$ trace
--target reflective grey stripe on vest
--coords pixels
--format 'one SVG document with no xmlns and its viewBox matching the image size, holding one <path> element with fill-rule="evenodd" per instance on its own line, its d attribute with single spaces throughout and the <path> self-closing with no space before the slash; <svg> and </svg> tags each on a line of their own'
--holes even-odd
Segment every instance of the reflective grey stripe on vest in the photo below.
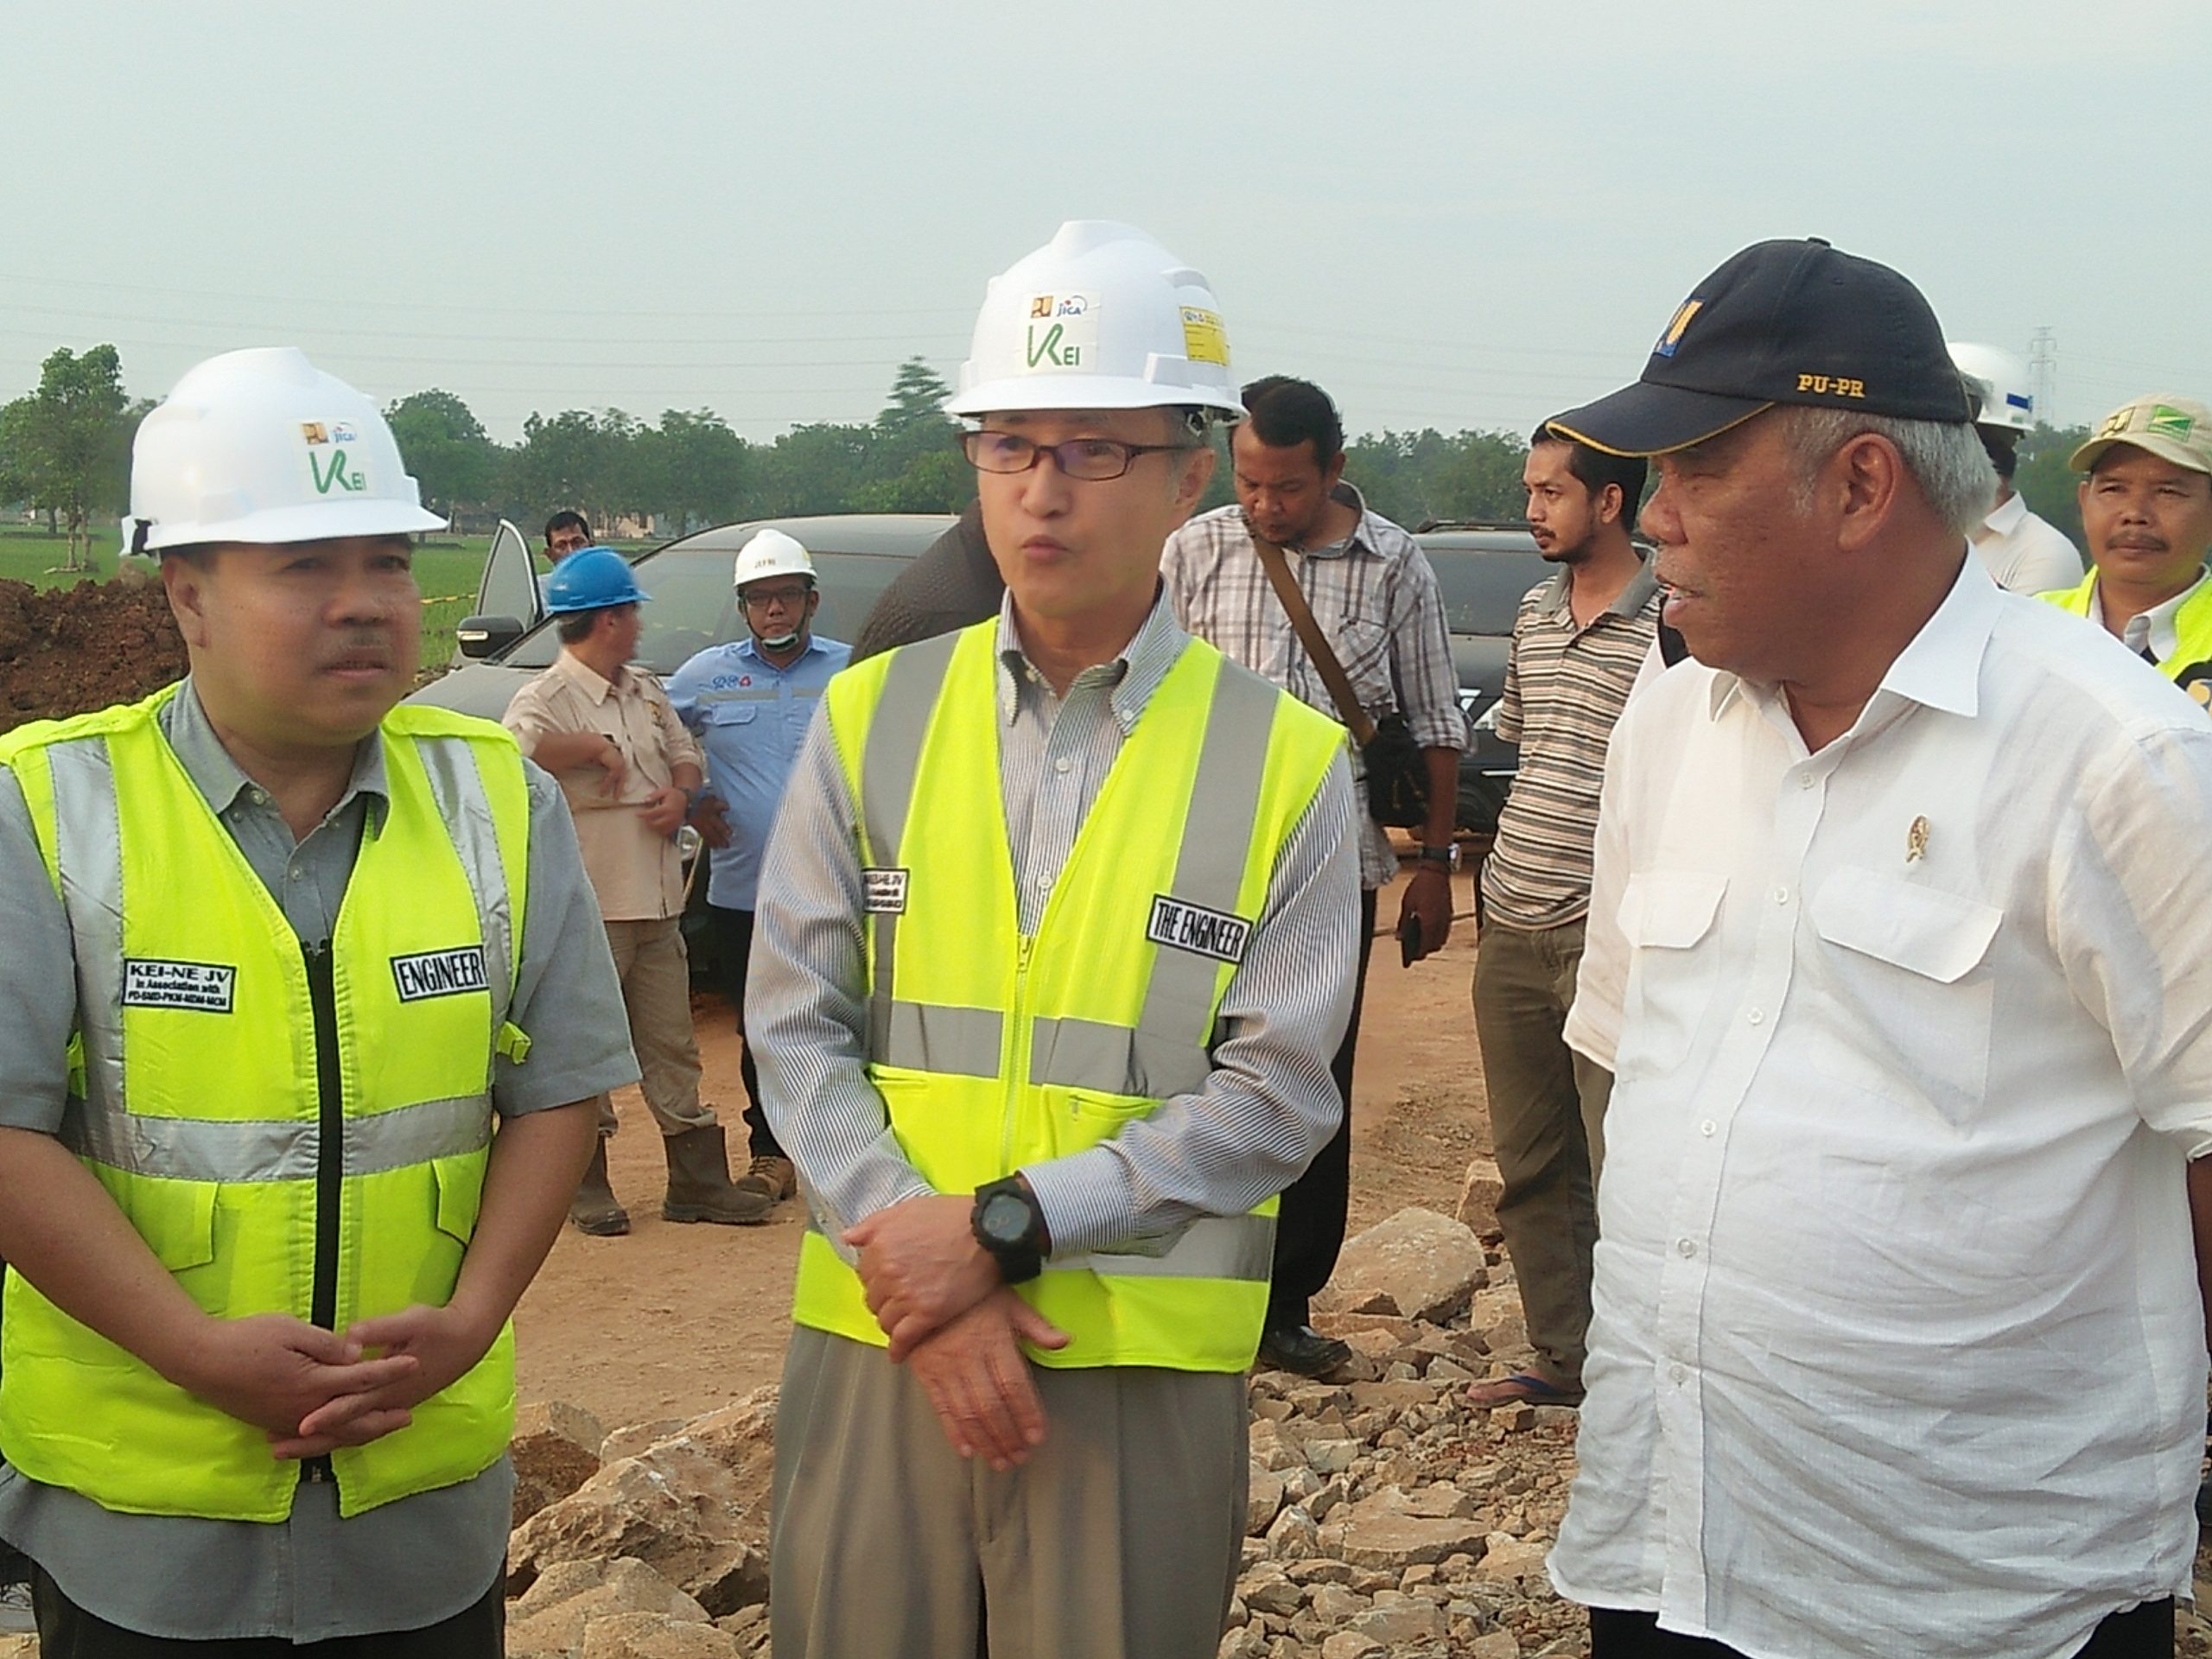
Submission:
<svg viewBox="0 0 2212 1659">
<path fill-rule="evenodd" d="M 57 857 L 76 958 L 79 1027 L 86 1061 L 86 1097 L 67 1102 L 61 1138 L 79 1154 L 133 1173 L 204 1180 L 270 1180 L 315 1177 L 315 1125 L 292 1120 L 200 1121 L 132 1115 L 125 1104 L 122 995 L 123 853 L 111 758 L 105 739 L 54 744 L 48 750 L 55 804 Z M 506 1017 L 512 994 L 512 910 L 488 799 L 471 745 L 464 739 L 415 738 L 436 803 L 476 898 L 493 1012 L 486 1044 Z M 346 1120 L 344 1173 L 367 1174 L 477 1149 L 489 1142 L 490 1099 L 480 1095 L 425 1103 Z"/>
<path fill-rule="evenodd" d="M 899 868 L 903 834 L 918 779 L 921 751 L 961 634 L 956 632 L 904 647 L 891 657 L 863 749 L 860 810 L 870 857 L 875 868 Z M 972 1065 L 981 1039 L 970 1030 L 945 1058 L 966 1063 L 935 1065 L 918 1049 L 898 1047 L 898 1038 L 915 1039 L 938 1027 L 931 1021 L 940 1011 L 912 1007 L 914 1018 L 898 1015 L 895 997 L 897 914 L 886 912 L 871 913 L 874 972 L 868 1019 L 868 1054 L 879 1063 L 995 1077 L 999 1072 L 1000 1046 L 994 1034 L 987 1063 L 978 1071 Z M 979 1015 L 985 1011 L 951 1010 Z"/>
<path fill-rule="evenodd" d="M 1086 1255 L 1050 1259 L 1045 1264 L 1046 1272 L 1087 1271 L 1103 1277 L 1176 1277 L 1267 1281 L 1270 1276 L 1274 1224 L 1272 1216 L 1205 1217 L 1191 1223 L 1162 1254 L 1150 1255 L 1129 1251 L 1096 1251 Z"/>
<path fill-rule="evenodd" d="M 56 855 L 76 959 L 79 1027 L 84 1046 L 88 1096 L 120 1110 L 123 1097 L 122 991 L 122 848 L 111 761 L 105 739 L 51 745 L 48 749 L 56 817 Z"/>
<path fill-rule="evenodd" d="M 217 1183 L 308 1181 L 317 1175 L 319 1128 L 313 1119 L 232 1121 L 158 1117 L 73 1099 L 68 1104 L 59 1138 L 74 1152 L 105 1165 L 139 1176 Z M 344 1122 L 342 1172 L 346 1177 L 370 1176 L 480 1150 L 491 1139 L 493 1110 L 488 1095 L 428 1101 Z"/>
<path fill-rule="evenodd" d="M 1209 957 L 1171 947 L 1157 947 L 1137 1026 L 1133 1029 L 1077 1019 L 1039 1020 L 1033 1035 L 1031 1082 L 1154 1098 L 1190 1092 L 1200 1086 L 1211 1066 L 1208 1055 L 1217 962 Z M 1235 913 L 1253 838 L 1279 694 L 1271 684 L 1224 661 L 1215 685 L 1170 896 L 1216 912 Z"/>
<path fill-rule="evenodd" d="M 485 975 L 491 1001 L 490 1032 L 494 1038 L 508 1018 L 518 968 L 513 906 L 493 811 L 474 744 L 465 738 L 416 736 L 412 741 L 423 765 L 433 798 L 460 860 L 475 901 L 485 954 Z"/>
</svg>

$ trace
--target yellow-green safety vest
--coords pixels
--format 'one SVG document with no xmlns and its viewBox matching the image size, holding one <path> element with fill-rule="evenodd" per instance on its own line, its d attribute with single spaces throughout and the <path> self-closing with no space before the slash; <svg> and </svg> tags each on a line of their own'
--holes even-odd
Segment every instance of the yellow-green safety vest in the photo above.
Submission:
<svg viewBox="0 0 2212 1659">
<path fill-rule="evenodd" d="M 2212 582 L 2202 582 L 2175 614 L 2178 648 L 2155 665 L 2202 706 L 2212 705 Z M 2094 605 L 2097 575 L 2094 569 L 2074 588 L 2047 591 L 2038 597 L 2073 614 L 2101 622 Z"/>
<path fill-rule="evenodd" d="M 401 707 L 381 724 L 390 807 L 366 828 L 327 951 L 312 958 L 162 734 L 156 716 L 175 687 L 138 704 L 23 728 L 0 740 L 0 762 L 16 778 L 73 938 L 78 1013 L 62 1135 L 179 1285 L 207 1313 L 225 1319 L 279 1312 L 333 1327 L 451 1297 L 477 1217 L 493 1123 L 489 1084 L 494 1050 L 520 1059 L 528 1040 L 508 1020 L 522 938 L 529 823 L 527 787 L 513 740 L 498 726 L 438 710 Z M 10 1268 L 0 1327 L 0 1452 L 28 1478 L 77 1491 L 112 1510 L 271 1522 L 289 1516 L 302 1465 L 273 1458 L 264 1432 L 205 1403 L 62 1312 Z M 467 1375 L 413 1409 L 410 1426 L 328 1459 L 345 1516 L 477 1475 L 499 1458 L 511 1434 L 515 1391 L 511 1327 Z"/>
<path fill-rule="evenodd" d="M 868 987 L 868 1070 L 903 1154 L 937 1192 L 964 1194 L 1024 1165 L 1083 1153 L 1205 1082 L 1218 1014 L 1283 849 L 1345 744 L 1344 729 L 1195 639 L 1185 646 L 1130 732 L 1089 811 L 1033 936 L 1021 933 L 1001 784 L 995 620 L 862 662 L 835 678 L 825 695 L 842 766 L 861 821 Z M 1241 1371 L 1254 1359 L 1266 1305 L 1276 1201 L 1271 1197 L 1249 1215 L 1199 1217 L 1171 1236 L 1050 1260 L 1020 1294 L 1072 1339 L 1064 1350 L 1028 1353 L 1046 1367 L 1154 1366 L 1194 1371 Z M 882 1345 L 857 1275 L 819 1230 L 804 1236 L 793 1315 L 800 1324 Z"/>
</svg>

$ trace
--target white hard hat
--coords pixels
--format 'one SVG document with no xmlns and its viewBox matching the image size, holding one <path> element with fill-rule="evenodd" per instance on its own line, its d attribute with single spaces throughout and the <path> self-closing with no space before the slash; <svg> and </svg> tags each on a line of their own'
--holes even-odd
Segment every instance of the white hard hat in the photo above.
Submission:
<svg viewBox="0 0 2212 1659">
<path fill-rule="evenodd" d="M 423 509 L 416 481 L 406 473 L 392 432 L 372 401 L 356 389 L 315 367 L 296 347 L 237 350 L 207 359 L 186 372 L 165 401 L 142 421 L 133 446 L 130 513 L 139 524 L 137 543 L 146 551 L 207 542 L 280 543 L 340 537 L 410 533 L 443 529 L 447 520 Z"/>
<path fill-rule="evenodd" d="M 1049 244 L 1028 255 L 989 283 L 955 394 L 944 406 L 949 414 L 974 416 L 1001 411 L 1195 405 L 1240 415 L 1218 304 L 1204 275 L 1185 266 L 1146 233 L 1124 223 L 1076 220 L 1065 223 Z"/>
<path fill-rule="evenodd" d="M 1991 346 L 1969 342 L 1948 342 L 1947 347 L 1956 367 L 1979 397 L 1980 410 L 1975 418 L 1977 424 L 2025 432 L 2036 424 L 2032 384 L 2026 365 L 2012 353 Z"/>
<path fill-rule="evenodd" d="M 812 582 L 816 574 L 806 547 L 788 534 L 771 528 L 757 531 L 745 544 L 736 556 L 734 571 L 734 586 L 740 588 L 754 581 L 780 575 L 801 575 Z"/>
</svg>

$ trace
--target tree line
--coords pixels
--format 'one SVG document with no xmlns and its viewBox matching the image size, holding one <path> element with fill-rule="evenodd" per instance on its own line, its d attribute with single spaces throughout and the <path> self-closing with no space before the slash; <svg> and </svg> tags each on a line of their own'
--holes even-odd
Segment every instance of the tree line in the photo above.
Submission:
<svg viewBox="0 0 2212 1659">
<path fill-rule="evenodd" d="M 800 424 L 767 442 L 747 442 L 710 410 L 664 410 L 654 423 L 617 408 L 531 415 L 517 444 L 496 442 L 459 395 L 433 388 L 396 400 L 386 411 L 403 455 L 431 510 L 448 516 L 459 534 L 486 530 L 500 517 L 531 528 L 557 508 L 578 509 L 603 533 L 621 520 L 649 522 L 661 537 L 736 520 L 834 512 L 959 512 L 972 496 L 972 475 L 955 446 L 958 426 L 940 411 L 950 388 L 921 357 L 898 365 L 884 406 L 871 423 Z M 31 506 L 68 538 L 71 569 L 85 563 L 98 524 L 112 523 L 127 507 L 130 446 L 138 421 L 154 404 L 126 395 L 118 351 L 104 343 L 79 353 L 60 346 L 44 360 L 38 389 L 0 407 L 0 504 Z M 1348 442 L 1346 473 L 1375 511 L 1410 527 L 1432 520 L 1516 521 L 1522 515 L 1524 434 L 1427 429 L 1363 435 Z M 2032 509 L 2081 543 L 2081 524 L 2067 458 L 2088 429 L 2039 427 L 2022 442 L 2016 486 Z M 1234 499 L 1225 445 L 1205 506 Z"/>
</svg>

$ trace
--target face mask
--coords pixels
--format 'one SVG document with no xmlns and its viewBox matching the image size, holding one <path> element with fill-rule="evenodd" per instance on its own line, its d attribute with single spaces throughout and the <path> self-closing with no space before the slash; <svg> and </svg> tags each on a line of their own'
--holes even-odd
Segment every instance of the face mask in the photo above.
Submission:
<svg viewBox="0 0 2212 1659">
<path fill-rule="evenodd" d="M 756 639 L 762 646 L 771 651 L 780 652 L 790 648 L 797 643 L 802 634 L 795 630 L 779 636 L 772 637 L 756 632 Z"/>
</svg>

